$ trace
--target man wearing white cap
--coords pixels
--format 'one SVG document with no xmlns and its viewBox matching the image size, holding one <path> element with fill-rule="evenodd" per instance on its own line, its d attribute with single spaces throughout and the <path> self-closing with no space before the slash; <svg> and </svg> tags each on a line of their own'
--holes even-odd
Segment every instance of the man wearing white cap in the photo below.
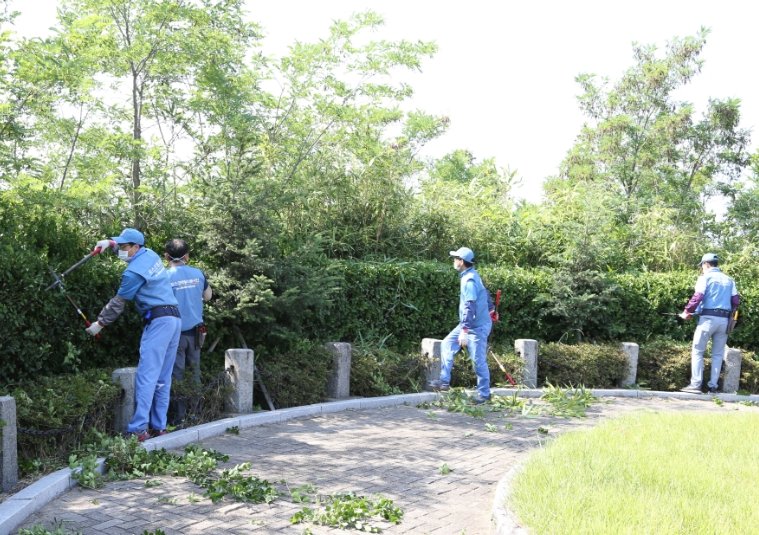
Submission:
<svg viewBox="0 0 759 535">
<path fill-rule="evenodd" d="M 703 254 L 700 264 L 702 274 L 698 277 L 695 287 L 695 292 L 679 317 L 688 320 L 695 314 L 700 316 L 694 335 L 691 358 L 691 380 L 689 385 L 680 390 L 685 392 L 702 394 L 702 378 L 704 370 L 704 354 L 708 341 L 712 339 L 712 359 L 710 379 L 707 384 L 709 393 L 717 393 L 718 382 L 728 334 L 727 329 L 729 318 L 741 302 L 734 280 L 726 275 L 718 268 L 719 258 L 715 253 Z"/>
<path fill-rule="evenodd" d="M 144 326 L 140 346 L 140 356 L 135 381 L 135 412 L 126 430 L 141 442 L 149 438 L 166 432 L 172 373 L 181 331 L 180 314 L 167 271 L 160 257 L 150 249 L 146 248 L 143 234 L 135 229 L 126 227 L 119 236 L 97 242 L 96 249 L 100 252 L 107 250 L 117 252 L 119 258 L 127 263 L 117 294 L 107 303 L 98 316 L 98 320 L 85 330 L 94 337 L 106 326 L 114 322 L 122 314 L 127 301 L 133 301 L 143 320 Z"/>
<path fill-rule="evenodd" d="M 454 268 L 459 272 L 460 282 L 459 323 L 443 340 L 441 350 L 441 370 L 440 379 L 432 381 L 429 386 L 435 390 L 444 391 L 449 390 L 454 357 L 462 347 L 467 347 L 477 378 L 477 396 L 474 403 L 481 404 L 490 400 L 490 376 L 487 364 L 487 340 L 492 328 L 490 297 L 479 275 L 473 266 L 474 254 L 470 248 L 462 247 L 449 253 L 453 258 Z"/>
</svg>

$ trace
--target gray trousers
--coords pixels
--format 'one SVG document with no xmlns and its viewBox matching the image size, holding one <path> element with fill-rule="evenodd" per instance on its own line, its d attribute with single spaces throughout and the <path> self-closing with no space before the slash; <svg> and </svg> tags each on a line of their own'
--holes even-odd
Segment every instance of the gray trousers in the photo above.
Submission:
<svg viewBox="0 0 759 535">
<path fill-rule="evenodd" d="M 192 374 L 192 380 L 194 384 L 200 385 L 200 347 L 198 347 L 195 333 L 191 334 L 181 334 L 180 337 L 172 374 L 172 380 L 180 381 L 184 379 L 185 375 L 185 371 L 189 368 Z M 178 425 L 184 420 L 187 410 L 187 402 L 183 399 L 173 399 L 170 414 L 171 425 Z"/>
<path fill-rule="evenodd" d="M 701 388 L 704 366 L 704 355 L 709 339 L 712 340 L 711 358 L 712 357 L 710 380 L 707 385 L 712 388 L 717 388 L 727 340 L 727 330 L 728 318 L 712 316 L 701 316 L 694 334 L 691 357 L 692 376 L 690 386 Z"/>
</svg>

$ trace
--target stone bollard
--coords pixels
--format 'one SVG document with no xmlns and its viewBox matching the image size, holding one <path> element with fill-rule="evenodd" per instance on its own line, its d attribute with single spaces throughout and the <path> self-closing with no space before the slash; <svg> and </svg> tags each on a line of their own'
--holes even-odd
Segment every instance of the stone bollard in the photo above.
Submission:
<svg viewBox="0 0 759 535">
<path fill-rule="evenodd" d="M 137 368 L 133 367 L 116 369 L 112 373 L 112 381 L 122 388 L 123 393 L 120 404 L 116 406 L 114 425 L 116 431 L 124 433 L 127 431 L 127 427 L 133 416 L 135 408 L 135 381 Z"/>
<path fill-rule="evenodd" d="M 423 338 L 421 345 L 421 353 L 424 359 L 425 369 L 425 376 L 426 384 L 428 384 L 432 381 L 440 379 L 441 365 L 441 356 L 442 340 L 427 338 Z"/>
<path fill-rule="evenodd" d="M 342 399 L 350 397 L 350 379 L 352 352 L 352 347 L 350 343 L 331 342 L 324 345 L 333 356 L 332 368 L 329 375 L 327 393 L 328 399 Z"/>
<path fill-rule="evenodd" d="M 724 360 L 725 370 L 723 381 L 722 391 L 726 393 L 734 393 L 738 391 L 739 387 L 741 371 L 742 354 L 741 350 L 733 348 L 726 348 L 725 356 Z"/>
<path fill-rule="evenodd" d="M 514 346 L 516 354 L 521 356 L 524 362 L 524 375 L 523 382 L 526 387 L 531 388 L 537 388 L 538 366 L 538 341 L 530 339 L 517 339 Z"/>
<path fill-rule="evenodd" d="M 8 491 L 15 486 L 18 480 L 17 439 L 16 406 L 15 398 L 8 396 L 1 396 L 0 401 L 0 487 L 3 491 Z"/>
<path fill-rule="evenodd" d="M 225 353 L 225 369 L 231 369 L 230 374 L 231 382 L 233 390 L 226 399 L 225 406 L 225 411 L 233 413 L 248 413 L 252 412 L 253 406 L 253 390 L 255 375 L 254 353 L 252 349 L 228 349 Z"/>
<path fill-rule="evenodd" d="M 623 353 L 625 354 L 627 362 L 627 373 L 620 384 L 624 387 L 634 385 L 636 384 L 637 376 L 637 368 L 639 349 L 639 345 L 635 343 L 631 343 L 622 343 L 620 347 Z"/>
</svg>

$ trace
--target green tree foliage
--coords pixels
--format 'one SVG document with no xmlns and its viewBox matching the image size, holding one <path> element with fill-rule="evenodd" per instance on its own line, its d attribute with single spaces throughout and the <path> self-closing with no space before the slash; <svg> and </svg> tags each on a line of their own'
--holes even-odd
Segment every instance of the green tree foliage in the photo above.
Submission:
<svg viewBox="0 0 759 535">
<path fill-rule="evenodd" d="M 662 56 L 654 46 L 634 45 L 635 64 L 616 82 L 600 81 L 593 75 L 582 74 L 577 79 L 583 90 L 579 103 L 588 120 L 563 163 L 561 176 L 548 181 L 546 191 L 552 214 L 544 216 L 561 226 L 552 234 L 560 245 L 557 253 L 565 258 L 591 258 L 595 269 L 626 270 L 639 263 L 654 269 L 671 269 L 691 263 L 707 240 L 715 216 L 708 209 L 718 193 L 731 189 L 747 162 L 746 149 L 749 139 L 748 131 L 739 128 L 740 102 L 736 99 L 710 100 L 702 116 L 698 118 L 693 104 L 677 101 L 674 94 L 699 72 L 702 65 L 701 55 L 708 31 L 702 29 L 696 36 L 671 41 Z M 596 228 L 588 228 L 585 221 L 600 221 Z M 585 249 L 590 239 L 591 249 Z"/>
<path fill-rule="evenodd" d="M 375 255 L 397 256 L 408 251 L 404 213 L 413 199 L 407 181 L 422 167 L 415 155 L 423 143 L 443 132 L 445 121 L 420 112 L 403 113 L 399 105 L 413 93 L 400 76 L 404 70 L 418 70 L 423 59 L 433 54 L 437 47 L 430 43 L 366 41 L 366 33 L 383 23 L 376 13 L 369 12 L 333 24 L 327 37 L 315 43 L 297 43 L 281 61 L 274 75 L 282 88 L 274 103 L 262 145 L 265 174 L 278 178 L 288 202 L 280 214 L 287 242 L 296 244 L 319 235 L 330 256 L 354 258 Z"/>
<path fill-rule="evenodd" d="M 476 252 L 477 260 L 509 262 L 514 261 L 518 254 L 514 247 L 517 243 L 513 237 L 516 227 L 510 193 L 516 173 L 505 169 L 499 169 L 492 158 L 477 162 L 473 154 L 464 150 L 456 150 L 433 162 L 426 178 L 422 180 L 420 193 L 416 196 L 414 218 L 411 225 L 428 255 L 443 259 L 451 249 L 465 244 Z"/>
</svg>

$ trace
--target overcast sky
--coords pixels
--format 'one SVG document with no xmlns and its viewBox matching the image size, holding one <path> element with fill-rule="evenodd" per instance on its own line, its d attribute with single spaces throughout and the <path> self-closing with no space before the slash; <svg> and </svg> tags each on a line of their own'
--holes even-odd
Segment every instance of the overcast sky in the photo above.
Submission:
<svg viewBox="0 0 759 535">
<path fill-rule="evenodd" d="M 331 22 L 371 8 L 383 16 L 386 23 L 376 38 L 436 41 L 440 51 L 424 64 L 423 71 L 407 78 L 416 91 L 410 106 L 451 118 L 449 132 L 428 146 L 425 154 L 438 157 L 456 148 L 468 148 L 479 159 L 495 157 L 499 165 L 517 171 L 523 182 L 516 191 L 521 198 L 539 200 L 543 178 L 553 175 L 584 121 L 575 102 L 579 89 L 573 78 L 579 73 L 590 72 L 615 79 L 632 64 L 632 42 L 653 43 L 663 47 L 670 38 L 695 34 L 702 25 L 711 29 L 704 53 L 705 67 L 680 97 L 702 109 L 709 97 L 742 99 L 742 127 L 751 128 L 756 139 L 759 113 L 759 73 L 755 67 L 759 51 L 759 33 L 755 29 L 759 8 L 753 2 L 732 0 L 715 1 L 647 0 L 616 2 L 596 0 L 551 1 L 441 0 L 247 0 L 251 19 L 259 23 L 265 32 L 264 52 L 279 56 L 296 40 L 308 42 L 325 35 Z M 23 35 L 40 35 L 55 22 L 56 0 L 12 0 L 13 7 L 23 13 L 16 26 Z"/>
</svg>

